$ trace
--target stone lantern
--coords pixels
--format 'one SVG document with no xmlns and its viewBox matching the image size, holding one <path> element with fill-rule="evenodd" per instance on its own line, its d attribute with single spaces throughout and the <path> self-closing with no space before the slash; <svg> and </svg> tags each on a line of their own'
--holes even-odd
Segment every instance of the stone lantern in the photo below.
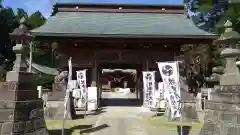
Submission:
<svg viewBox="0 0 240 135">
<path fill-rule="evenodd" d="M 34 74 L 26 71 L 27 67 L 25 62 L 26 50 L 26 46 L 27 40 L 31 39 L 30 33 L 27 28 L 24 24 L 24 19 L 22 19 L 19 28 L 15 29 L 11 34 L 12 40 L 16 41 L 16 45 L 13 48 L 13 50 L 16 54 L 16 59 L 12 71 L 7 72 L 6 81 L 0 90 L 1 94 L 0 109 L 0 122 L 1 130 L 0 135 L 20 134 L 24 135 L 29 134 L 35 134 L 48 135 L 44 118 L 43 101 L 38 98 L 38 93 L 37 88 L 35 84 L 36 83 Z"/>
<path fill-rule="evenodd" d="M 217 45 L 223 45 L 224 49 L 222 50 L 221 55 L 226 61 L 226 66 L 224 70 L 224 74 L 220 77 L 220 85 L 236 85 L 240 84 L 240 75 L 239 70 L 236 64 L 236 60 L 237 56 L 240 56 L 240 49 L 238 49 L 237 44 L 239 40 L 240 42 L 240 34 L 235 31 L 232 30 L 232 23 L 229 21 L 227 21 L 224 26 L 225 28 L 225 32 L 221 35 L 219 39 L 217 39 L 214 43 Z"/>
<path fill-rule="evenodd" d="M 30 32 L 28 29 L 25 24 L 25 18 L 22 18 L 20 21 L 20 26 L 17 28 L 11 33 L 10 34 L 12 41 L 15 41 L 16 43 L 17 44 L 13 47 L 13 51 L 14 51 L 16 55 L 16 59 L 13 67 L 13 71 L 25 71 L 27 70 L 27 66 L 25 62 L 25 59 L 27 55 L 28 45 L 27 47 L 28 42 L 32 39 L 32 35 L 31 37 Z"/>
<path fill-rule="evenodd" d="M 222 45 L 224 49 L 222 50 L 221 55 L 226 61 L 226 65 L 224 70 L 224 74 L 219 76 L 220 85 L 215 85 L 215 86 L 210 94 L 211 98 L 210 100 L 206 101 L 206 112 L 204 121 L 204 125 L 199 135 L 240 135 L 240 109 L 239 111 L 240 105 L 240 74 L 236 64 L 236 59 L 240 54 L 240 49 L 236 46 L 240 39 L 240 34 L 232 30 L 232 23 L 229 21 L 227 21 L 224 26 L 225 26 L 225 31 L 220 37 L 220 38 L 213 42 L 217 45 Z"/>
</svg>

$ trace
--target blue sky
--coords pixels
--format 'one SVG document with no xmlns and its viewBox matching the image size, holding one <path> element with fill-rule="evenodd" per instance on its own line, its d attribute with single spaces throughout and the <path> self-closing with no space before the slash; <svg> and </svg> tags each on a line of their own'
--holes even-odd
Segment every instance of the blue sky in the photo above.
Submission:
<svg viewBox="0 0 240 135">
<path fill-rule="evenodd" d="M 45 17 L 47 17 L 51 14 L 52 8 L 52 4 L 56 2 L 71 2 L 75 3 L 79 2 L 98 3 L 117 3 L 136 4 L 171 4 L 176 5 L 183 4 L 183 0 L 3 0 L 3 5 L 6 7 L 11 7 L 15 10 L 17 8 L 23 8 L 29 14 L 33 13 L 38 10 L 42 12 Z"/>
</svg>

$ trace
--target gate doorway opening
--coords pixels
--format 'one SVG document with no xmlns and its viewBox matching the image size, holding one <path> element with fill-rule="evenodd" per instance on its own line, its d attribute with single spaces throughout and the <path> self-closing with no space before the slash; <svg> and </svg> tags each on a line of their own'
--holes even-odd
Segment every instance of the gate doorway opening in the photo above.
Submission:
<svg viewBox="0 0 240 135">
<path fill-rule="evenodd" d="M 137 83 L 137 80 L 139 76 L 140 73 L 141 75 L 141 65 L 136 64 L 116 63 L 103 63 L 99 65 L 99 74 L 100 72 L 99 79 L 100 83 L 99 83 L 101 95 L 100 98 L 100 105 L 103 106 L 141 106 L 141 97 L 139 93 L 142 90 L 136 85 L 141 85 Z"/>
</svg>

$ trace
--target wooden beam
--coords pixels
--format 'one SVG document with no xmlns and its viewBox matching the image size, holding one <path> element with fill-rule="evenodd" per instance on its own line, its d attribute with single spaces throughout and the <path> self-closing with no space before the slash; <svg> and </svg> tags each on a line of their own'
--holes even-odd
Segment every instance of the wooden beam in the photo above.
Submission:
<svg viewBox="0 0 240 135">
<path fill-rule="evenodd" d="M 105 12 L 122 13 L 158 13 L 175 14 L 183 14 L 187 11 L 183 10 L 168 10 L 164 8 L 156 9 L 126 9 L 122 8 L 124 9 L 119 8 L 121 9 L 116 8 L 114 9 L 98 8 L 69 8 L 63 7 L 65 8 L 58 8 L 58 11 L 61 12 Z"/>
<path fill-rule="evenodd" d="M 122 7 L 124 9 L 159 9 L 164 8 L 174 10 L 183 10 L 185 9 L 184 5 L 175 5 L 153 4 L 124 4 L 102 3 L 57 3 L 53 6 L 56 8 L 77 8 L 75 7 L 82 8 L 97 8 L 112 9 Z"/>
<path fill-rule="evenodd" d="M 60 36 L 62 37 L 54 36 L 38 36 L 37 35 L 36 40 L 47 40 L 66 41 L 72 41 L 82 43 L 99 43 L 97 44 L 104 43 L 112 44 L 114 43 L 121 44 L 126 43 L 124 44 L 135 43 L 139 43 L 146 44 L 144 43 L 152 44 L 156 43 L 167 44 L 196 44 L 203 43 L 212 44 L 213 41 L 219 37 L 220 36 L 190 36 L 192 37 L 181 36 L 179 35 L 178 37 L 174 37 L 168 36 L 170 37 L 165 36 L 161 38 L 159 37 L 146 38 L 142 37 L 131 38 L 125 37 L 120 38 L 112 37 L 68 37 Z"/>
</svg>

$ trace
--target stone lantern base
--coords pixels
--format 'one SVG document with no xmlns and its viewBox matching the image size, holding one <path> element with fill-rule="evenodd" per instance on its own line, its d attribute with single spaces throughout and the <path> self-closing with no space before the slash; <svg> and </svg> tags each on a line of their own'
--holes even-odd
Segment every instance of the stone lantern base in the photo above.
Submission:
<svg viewBox="0 0 240 135">
<path fill-rule="evenodd" d="M 205 116 L 204 125 L 199 135 L 240 135 L 240 89 L 240 85 L 238 86 L 221 86 L 217 88 L 215 88 L 215 91 L 211 93 L 212 100 L 208 101 L 206 101 L 206 108 L 207 110 Z"/>
<path fill-rule="evenodd" d="M 7 73 L 7 82 L 1 82 L 0 85 L 0 135 L 28 135 L 33 134 L 44 135 L 48 135 L 46 124 L 44 119 L 43 102 L 41 99 L 38 99 L 38 92 L 34 84 L 32 83 L 34 79 L 34 74 L 26 72 L 21 72 L 11 71 Z"/>
</svg>

